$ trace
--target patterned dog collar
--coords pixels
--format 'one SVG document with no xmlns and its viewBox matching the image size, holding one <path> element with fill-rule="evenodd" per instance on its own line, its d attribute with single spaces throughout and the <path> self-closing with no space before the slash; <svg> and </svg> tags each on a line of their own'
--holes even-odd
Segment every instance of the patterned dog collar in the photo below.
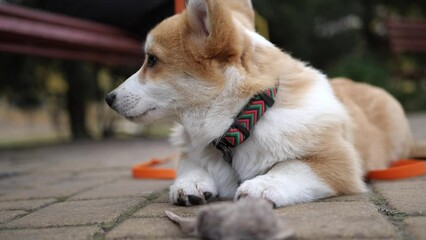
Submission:
<svg viewBox="0 0 426 240">
<path fill-rule="evenodd" d="M 230 128 L 226 131 L 222 137 L 214 140 L 212 144 L 218 149 L 222 151 L 224 160 L 231 164 L 232 162 L 232 153 L 231 148 L 234 148 L 240 145 L 250 136 L 250 132 L 256 123 L 262 118 L 266 111 L 273 106 L 275 102 L 275 98 L 279 87 L 279 83 L 278 81 L 274 88 L 271 88 L 263 92 L 252 97 L 248 103 L 239 114 L 238 114 Z"/>
</svg>

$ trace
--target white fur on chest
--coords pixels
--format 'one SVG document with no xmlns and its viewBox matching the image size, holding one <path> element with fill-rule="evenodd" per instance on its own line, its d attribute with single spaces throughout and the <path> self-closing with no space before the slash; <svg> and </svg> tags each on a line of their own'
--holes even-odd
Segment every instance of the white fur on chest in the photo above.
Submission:
<svg viewBox="0 0 426 240">
<path fill-rule="evenodd" d="M 276 163 L 282 161 L 299 159 L 304 156 L 310 153 L 315 146 L 319 144 L 317 136 L 325 129 L 329 128 L 346 120 L 347 114 L 343 106 L 335 97 L 327 80 L 320 74 L 318 79 L 307 94 L 303 104 L 300 108 L 292 109 L 279 108 L 274 107 L 267 111 L 262 119 L 257 123 L 252 131 L 251 136 L 241 145 L 234 149 L 234 153 L 233 166 L 241 180 L 247 180 L 265 172 Z"/>
<path fill-rule="evenodd" d="M 347 121 L 348 116 L 344 107 L 336 98 L 326 77 L 320 72 L 307 66 L 305 70 L 312 73 L 317 76 L 313 81 L 310 89 L 306 94 L 300 107 L 288 109 L 274 107 L 267 111 L 262 119 L 256 124 L 252 130 L 251 135 L 243 144 L 233 149 L 234 154 L 233 161 L 233 167 L 236 171 L 240 180 L 247 180 L 265 172 L 276 163 L 281 161 L 299 159 L 305 155 L 318 144 L 316 134 L 327 127 Z M 234 19 L 234 22 L 241 27 L 251 40 L 254 47 L 258 46 L 267 47 L 273 47 L 273 44 L 255 32 L 246 29 Z M 278 97 L 287 98 L 281 94 L 278 90 Z M 232 82 L 232 76 L 230 78 Z"/>
<path fill-rule="evenodd" d="M 319 143 L 315 136 L 326 128 L 345 121 L 347 114 L 341 103 L 336 99 L 328 82 L 323 75 L 319 73 L 318 78 L 308 92 L 301 107 L 293 109 L 279 108 L 275 106 L 267 111 L 264 116 L 255 126 L 249 138 L 241 145 L 233 149 L 233 168 L 222 159 L 222 155 L 219 150 L 214 149 L 209 143 L 216 138 L 222 135 L 233 122 L 231 112 L 237 113 L 240 109 L 226 109 L 234 99 L 223 100 L 218 107 L 223 109 L 210 109 L 214 114 L 192 112 L 193 115 L 187 115 L 185 127 L 181 129 L 186 137 L 185 151 L 192 153 L 193 161 L 197 161 L 218 183 L 225 184 L 235 185 L 236 180 L 245 181 L 265 172 L 278 162 L 298 159 L 306 155 Z M 231 178 L 224 176 L 232 174 Z"/>
</svg>

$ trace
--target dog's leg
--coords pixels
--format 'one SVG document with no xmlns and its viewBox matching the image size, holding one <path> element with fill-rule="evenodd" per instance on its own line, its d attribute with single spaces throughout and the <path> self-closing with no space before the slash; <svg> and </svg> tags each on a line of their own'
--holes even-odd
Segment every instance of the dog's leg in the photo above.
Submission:
<svg viewBox="0 0 426 240">
<path fill-rule="evenodd" d="M 198 165 L 193 162 L 188 158 L 184 157 L 179 163 L 178 176 L 174 183 L 170 188 L 170 198 L 172 203 L 178 205 L 187 206 L 205 204 L 209 200 L 217 195 L 217 188 L 213 179 L 205 170 Z"/>
<path fill-rule="evenodd" d="M 238 188 L 235 198 L 237 199 L 245 197 L 256 198 L 263 198 L 272 202 L 276 207 L 280 207 L 297 203 L 313 201 L 319 199 L 336 195 L 336 192 L 316 175 L 308 165 L 302 161 L 298 160 L 290 160 L 278 163 L 267 173 L 246 181 Z"/>
</svg>

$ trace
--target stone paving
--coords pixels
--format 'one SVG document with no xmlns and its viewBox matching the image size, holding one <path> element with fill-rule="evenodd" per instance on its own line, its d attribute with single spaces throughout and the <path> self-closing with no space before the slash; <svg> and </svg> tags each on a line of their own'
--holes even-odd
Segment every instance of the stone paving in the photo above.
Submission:
<svg viewBox="0 0 426 240">
<path fill-rule="evenodd" d="M 176 151 L 164 141 L 133 140 L 75 143 L 29 149 L 4 151 L 0 152 L 0 240 L 31 239 L 96 239 L 192 239 L 181 233 L 178 227 L 165 218 L 164 210 L 170 210 L 181 216 L 195 216 L 200 207 L 187 208 L 174 206 L 169 203 L 167 189 L 171 182 L 167 180 L 135 180 L 130 177 L 130 167 L 153 157 L 166 156 Z M 426 176 L 403 180 L 370 183 L 370 191 L 364 194 L 331 198 L 316 202 L 296 205 L 275 210 L 295 232 L 295 239 L 426 239 Z M 418 121 L 416 126 L 426 129 L 426 117 L 423 121 Z M 415 136 L 426 139 L 426 135 Z"/>
</svg>

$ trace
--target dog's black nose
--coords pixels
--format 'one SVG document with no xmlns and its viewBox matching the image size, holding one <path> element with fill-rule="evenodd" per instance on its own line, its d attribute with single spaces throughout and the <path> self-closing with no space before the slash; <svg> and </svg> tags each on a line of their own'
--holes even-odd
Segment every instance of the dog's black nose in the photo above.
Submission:
<svg viewBox="0 0 426 240">
<path fill-rule="evenodd" d="M 116 98 L 116 94 L 112 92 L 108 94 L 105 99 L 106 102 L 111 108 Z"/>
</svg>

